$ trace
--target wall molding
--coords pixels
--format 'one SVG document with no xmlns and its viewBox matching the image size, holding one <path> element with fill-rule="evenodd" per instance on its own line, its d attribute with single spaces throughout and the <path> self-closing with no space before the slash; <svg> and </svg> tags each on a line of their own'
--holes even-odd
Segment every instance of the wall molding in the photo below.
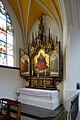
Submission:
<svg viewBox="0 0 80 120">
<path fill-rule="evenodd" d="M 27 39 L 28 37 L 28 27 L 29 17 L 31 5 L 31 0 L 29 0 L 28 11 L 27 17 L 26 20 L 26 47 L 28 43 Z"/>
<path fill-rule="evenodd" d="M 20 3 L 20 2 L 21 1 L 17 0 L 18 7 L 19 9 L 20 15 L 22 26 L 23 39 L 24 44 L 25 46 L 25 37 L 24 26 L 22 14 Z"/>
<path fill-rule="evenodd" d="M 21 69 L 17 67 L 13 67 L 0 65 L 0 68 L 11 69 L 19 70 Z"/>
</svg>

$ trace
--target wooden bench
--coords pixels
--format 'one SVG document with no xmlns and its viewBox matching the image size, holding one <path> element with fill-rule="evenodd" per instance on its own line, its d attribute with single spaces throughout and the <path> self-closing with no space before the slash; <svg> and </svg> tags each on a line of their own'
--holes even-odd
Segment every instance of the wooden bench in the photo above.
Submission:
<svg viewBox="0 0 80 120">
<path fill-rule="evenodd" d="M 7 99 L 7 98 L 0 98 L 0 109 L 1 109 L 1 112 L 0 112 L 0 120 L 21 120 L 21 102 L 15 100 Z M 12 109 L 12 107 L 14 107 L 15 106 L 17 109 L 16 117 L 15 118 L 11 116 L 11 109 Z M 4 119 L 3 118 L 4 118 Z M 5 119 L 6 118 L 6 119 Z"/>
</svg>

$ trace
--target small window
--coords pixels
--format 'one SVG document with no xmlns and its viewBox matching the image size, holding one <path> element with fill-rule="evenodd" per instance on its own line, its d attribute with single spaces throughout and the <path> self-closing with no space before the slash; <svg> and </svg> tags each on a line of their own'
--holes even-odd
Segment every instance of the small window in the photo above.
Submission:
<svg viewBox="0 0 80 120">
<path fill-rule="evenodd" d="M 1 0 L 0 1 L 0 65 L 2 65 L 14 67 L 14 39 L 13 28 L 11 20 L 9 15 L 6 9 L 2 3 Z"/>
</svg>

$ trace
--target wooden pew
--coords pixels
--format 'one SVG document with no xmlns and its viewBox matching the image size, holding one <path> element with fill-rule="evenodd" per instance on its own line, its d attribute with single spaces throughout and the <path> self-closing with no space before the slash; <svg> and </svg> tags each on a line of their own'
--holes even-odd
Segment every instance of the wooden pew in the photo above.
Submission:
<svg viewBox="0 0 80 120">
<path fill-rule="evenodd" d="M 17 101 L 18 100 L 13 100 L 5 98 L 0 98 L 0 108 L 1 106 L 0 110 L 1 108 L 0 115 L 4 117 L 4 120 L 21 120 L 21 102 Z M 15 118 L 11 116 L 11 107 L 14 107 L 14 105 L 17 109 L 16 117 Z M 0 119 L 1 120 L 3 120 L 3 118 Z"/>
</svg>

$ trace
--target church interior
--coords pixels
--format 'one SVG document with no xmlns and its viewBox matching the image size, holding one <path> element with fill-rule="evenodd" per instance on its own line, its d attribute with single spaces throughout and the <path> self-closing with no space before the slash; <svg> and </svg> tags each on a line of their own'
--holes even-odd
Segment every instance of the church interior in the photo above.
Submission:
<svg viewBox="0 0 80 120">
<path fill-rule="evenodd" d="M 76 120 L 78 114 L 80 110 L 80 75 L 79 71 L 80 65 L 80 25 L 80 0 L 0 0 L 0 120 L 42 120 Z M 12 113 L 12 118 L 11 116 Z"/>
</svg>

